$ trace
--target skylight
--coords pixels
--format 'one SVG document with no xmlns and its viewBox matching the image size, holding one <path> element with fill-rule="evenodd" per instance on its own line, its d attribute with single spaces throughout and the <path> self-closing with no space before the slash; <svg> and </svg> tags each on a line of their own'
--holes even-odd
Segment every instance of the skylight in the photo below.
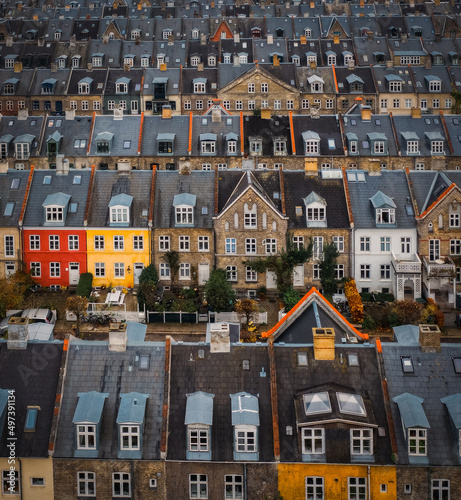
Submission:
<svg viewBox="0 0 461 500">
<path fill-rule="evenodd" d="M 148 370 L 150 365 L 150 356 L 146 354 L 141 354 L 139 357 L 139 370 Z"/>
<path fill-rule="evenodd" d="M 340 412 L 343 413 L 361 416 L 366 416 L 366 412 L 362 396 L 355 394 L 350 394 L 338 392 L 337 395 Z"/>
<path fill-rule="evenodd" d="M 412 361 L 411 356 L 402 356 L 401 359 L 403 373 L 413 373 L 414 371 L 414 369 Z"/>
<path fill-rule="evenodd" d="M 16 178 L 12 180 L 11 187 L 12 191 L 13 189 L 17 189 L 19 188 L 20 180 L 19 178 Z"/>
<path fill-rule="evenodd" d="M 25 422 L 25 426 L 24 430 L 30 432 L 35 430 L 39 407 L 28 407 L 27 410 Z"/>
<path fill-rule="evenodd" d="M 14 206 L 14 202 L 7 202 L 6 206 L 5 207 L 4 216 L 11 216 L 13 212 Z"/>
<path fill-rule="evenodd" d="M 461 357 L 453 357 L 453 362 L 455 373 L 460 374 L 461 374 Z"/>
<path fill-rule="evenodd" d="M 298 366 L 308 366 L 308 362 L 307 353 L 305 352 L 298 352 L 297 355 L 297 360 Z"/>
<path fill-rule="evenodd" d="M 328 392 L 318 392 L 320 393 L 308 394 L 304 394 L 303 397 L 306 415 L 309 415 L 323 413 L 327 413 L 331 412 L 331 404 Z"/>
<path fill-rule="evenodd" d="M 73 178 L 73 184 L 81 184 L 82 176 L 80 175 L 75 175 Z"/>
<path fill-rule="evenodd" d="M 359 359 L 357 354 L 355 353 L 349 353 L 348 356 L 348 362 L 349 366 L 359 366 Z"/>
<path fill-rule="evenodd" d="M 51 184 L 52 177 L 50 176 L 45 176 L 43 180 L 43 184 Z"/>
</svg>

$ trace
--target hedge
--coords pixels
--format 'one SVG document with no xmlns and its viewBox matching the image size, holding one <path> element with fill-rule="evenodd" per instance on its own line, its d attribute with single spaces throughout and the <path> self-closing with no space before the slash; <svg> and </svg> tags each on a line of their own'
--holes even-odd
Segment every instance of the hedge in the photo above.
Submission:
<svg viewBox="0 0 461 500">
<path fill-rule="evenodd" d="M 80 276 L 79 282 L 76 289 L 76 295 L 78 295 L 84 297 L 89 298 L 92 290 L 93 273 L 82 273 Z"/>
</svg>

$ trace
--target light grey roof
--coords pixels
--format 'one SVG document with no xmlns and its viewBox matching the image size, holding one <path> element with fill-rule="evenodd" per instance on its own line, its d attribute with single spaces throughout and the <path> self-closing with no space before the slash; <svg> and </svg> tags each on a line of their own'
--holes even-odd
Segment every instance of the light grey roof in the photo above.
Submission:
<svg viewBox="0 0 461 500">
<path fill-rule="evenodd" d="M 165 141 L 167 140 L 174 141 L 175 137 L 176 134 L 172 133 L 158 133 L 157 136 L 157 141 Z"/>
<path fill-rule="evenodd" d="M 42 204 L 43 207 L 49 206 L 51 205 L 66 206 L 71 198 L 71 196 L 65 193 L 59 192 L 48 195 Z"/>
<path fill-rule="evenodd" d="M 316 191 L 312 191 L 309 195 L 304 198 L 304 202 L 306 206 L 310 204 L 315 202 L 320 203 L 324 205 L 326 205 L 326 200 L 315 192 Z"/>
<path fill-rule="evenodd" d="M 398 405 L 401 418 L 403 424 L 407 429 L 417 427 L 430 428 L 430 425 L 427 419 L 426 415 L 422 406 L 424 399 L 409 393 L 404 393 L 393 398 L 393 401 Z"/>
<path fill-rule="evenodd" d="M 440 400 L 443 404 L 445 404 L 449 413 L 451 419 L 456 429 L 461 429 L 461 393 L 457 393 L 450 396 L 445 397 Z"/>
<path fill-rule="evenodd" d="M 98 133 L 96 136 L 96 140 L 98 141 L 103 140 L 111 141 L 113 139 L 114 135 L 113 133 L 105 131 L 105 132 Z"/>
<path fill-rule="evenodd" d="M 91 84 L 93 81 L 93 79 L 88 77 L 84 77 L 86 78 L 82 78 L 78 83 L 86 83 Z"/>
<path fill-rule="evenodd" d="M 214 394 L 207 393 L 200 391 L 191 394 L 187 394 L 186 410 L 185 417 L 185 425 L 196 424 L 212 425 L 213 417 L 213 404 Z"/>
<path fill-rule="evenodd" d="M 413 131 L 408 131 L 406 132 L 401 132 L 401 134 L 405 140 L 419 140 L 419 136 Z"/>
<path fill-rule="evenodd" d="M 110 207 L 120 205 L 124 206 L 131 207 L 133 200 L 133 196 L 129 195 L 125 193 L 121 193 L 112 197 L 110 201 L 108 206 Z"/>
<path fill-rule="evenodd" d="M 233 426 L 238 425 L 250 425 L 259 426 L 260 422 L 259 415 L 259 402 L 257 397 L 245 392 L 235 393 L 230 395 L 231 401 L 232 423 Z"/>
<path fill-rule="evenodd" d="M 405 325 L 397 326 L 393 328 L 395 337 L 397 338 L 397 342 L 401 345 L 406 345 L 415 346 L 419 345 L 419 327 L 415 325 Z"/>
<path fill-rule="evenodd" d="M 216 141 L 217 139 L 217 134 L 209 133 L 199 134 L 199 140 L 202 141 Z"/>
<path fill-rule="evenodd" d="M 15 78 L 10 78 L 6 80 L 5 79 L 4 84 L 5 84 L 9 83 L 15 85 L 20 81 L 19 79 Z"/>
<path fill-rule="evenodd" d="M 136 392 L 132 392 L 124 394 L 120 394 L 120 405 L 116 421 L 118 424 L 123 423 L 143 423 L 145 414 L 146 404 L 149 394 L 143 394 Z"/>
<path fill-rule="evenodd" d="M 363 79 L 358 76 L 354 74 L 352 74 L 348 76 L 347 75 L 346 80 L 347 80 L 349 84 L 356 82 L 358 82 L 364 84 L 364 83 Z"/>
<path fill-rule="evenodd" d="M 159 134 L 171 134 L 175 135 L 174 142 L 174 156 L 186 156 L 188 152 L 189 126 L 189 116 L 172 116 L 171 119 L 164 119 L 160 116 L 145 116 L 142 135 L 141 156 L 157 156 L 158 152 L 158 146 L 157 141 L 151 139 Z"/>
<path fill-rule="evenodd" d="M 59 142 L 63 137 L 61 133 L 57 131 L 54 131 L 48 138 L 46 142 L 52 141 Z"/>
<path fill-rule="evenodd" d="M 309 140 L 320 140 L 320 137 L 318 133 L 313 131 L 305 131 L 301 134 L 302 136 L 304 141 Z"/>
<path fill-rule="evenodd" d="M 78 393 L 78 403 L 72 421 L 74 423 L 86 422 L 99 423 L 100 421 L 105 401 L 109 395 L 108 393 L 102 393 L 94 391 L 89 391 L 91 392 Z"/>
<path fill-rule="evenodd" d="M 11 142 L 11 141 L 14 137 L 10 134 L 6 134 L 0 137 L 0 143 L 7 143 Z"/>
<path fill-rule="evenodd" d="M 94 122 L 93 138 L 90 151 L 91 155 L 109 156 L 103 155 L 97 153 L 97 146 L 96 141 L 101 140 L 112 141 L 110 147 L 110 156 L 123 157 L 129 157 L 136 156 L 138 148 L 141 119 L 141 115 L 125 115 L 120 119 L 116 119 L 112 116 L 106 115 L 96 115 Z"/>
<path fill-rule="evenodd" d="M 444 140 L 444 138 L 441 133 L 437 131 L 432 131 L 434 132 L 425 132 L 425 135 L 430 141 L 435 140 Z"/>
<path fill-rule="evenodd" d="M 380 191 L 377 191 L 374 195 L 370 200 L 375 208 L 379 208 L 385 206 L 389 206 L 395 208 L 396 208 L 396 206 L 392 199 L 388 196 Z"/>
<path fill-rule="evenodd" d="M 386 140 L 389 138 L 385 135 L 387 134 L 376 132 L 370 132 L 372 133 L 367 133 L 369 140 Z"/>
<path fill-rule="evenodd" d="M 165 85 L 168 81 L 168 77 L 154 77 L 153 81 L 154 85 L 156 83 L 165 83 Z"/>
<path fill-rule="evenodd" d="M 22 143 L 26 142 L 31 143 L 35 138 L 35 136 L 31 134 L 23 134 L 19 136 L 14 140 L 14 143 Z"/>
<path fill-rule="evenodd" d="M 173 201 L 173 205 L 174 207 L 182 205 L 187 205 L 195 207 L 196 206 L 196 202 L 197 196 L 193 194 L 189 193 L 182 193 L 174 196 Z"/>
</svg>

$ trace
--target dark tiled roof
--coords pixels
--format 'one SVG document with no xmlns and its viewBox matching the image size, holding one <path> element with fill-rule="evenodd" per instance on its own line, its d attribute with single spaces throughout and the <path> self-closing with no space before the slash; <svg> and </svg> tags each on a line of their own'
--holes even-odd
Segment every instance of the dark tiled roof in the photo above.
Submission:
<svg viewBox="0 0 461 500">
<path fill-rule="evenodd" d="M 28 179 L 30 172 L 26 171 L 8 170 L 8 172 L 0 174 L 0 191 L 1 195 L 0 202 L 0 223 L 1 227 L 18 227 L 18 220 L 21 212 Z M 4 216 L 6 204 L 8 203 L 14 203 L 13 211 L 11 216 Z M 12 184 L 15 179 L 19 179 L 19 185 L 17 189 L 11 189 Z"/>
</svg>

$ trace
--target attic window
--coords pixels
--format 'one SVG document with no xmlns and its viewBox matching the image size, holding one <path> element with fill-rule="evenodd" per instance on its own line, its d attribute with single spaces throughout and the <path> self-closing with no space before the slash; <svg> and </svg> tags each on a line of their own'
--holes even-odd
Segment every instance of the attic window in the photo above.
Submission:
<svg viewBox="0 0 461 500">
<path fill-rule="evenodd" d="M 29 432 L 33 432 L 35 431 L 37 418 L 40 407 L 36 406 L 28 406 L 26 415 L 24 431 Z"/>
<path fill-rule="evenodd" d="M 75 184 L 80 185 L 81 183 L 82 178 L 81 175 L 75 175 L 73 179 L 73 184 Z"/>
<path fill-rule="evenodd" d="M 298 366 L 308 366 L 308 362 L 307 353 L 305 352 L 298 352 L 297 355 L 297 362 Z"/>
<path fill-rule="evenodd" d="M 131 145 L 131 140 L 125 140 L 123 143 L 123 149 L 130 149 Z"/>
<path fill-rule="evenodd" d="M 202 215 L 207 215 L 208 213 L 208 207 L 202 207 Z"/>
<path fill-rule="evenodd" d="M 43 180 L 43 184 L 48 185 L 52 184 L 51 183 L 52 177 L 50 176 L 45 176 Z"/>
<path fill-rule="evenodd" d="M 337 395 L 340 411 L 341 413 L 350 414 L 361 416 L 366 416 L 366 412 L 362 396 L 355 394 L 351 394 L 338 392 Z"/>
<path fill-rule="evenodd" d="M 301 216 L 303 212 L 302 211 L 302 206 L 296 206 L 295 208 L 295 212 L 296 216 Z"/>
<path fill-rule="evenodd" d="M 78 205 L 78 203 L 70 203 L 69 212 L 70 213 L 77 213 Z"/>
<path fill-rule="evenodd" d="M 306 415 L 309 415 L 323 413 L 327 413 L 331 412 L 331 404 L 328 392 L 318 392 L 320 393 L 308 394 L 304 394 L 303 399 L 305 410 Z"/>
<path fill-rule="evenodd" d="M 146 354 L 143 354 L 139 356 L 139 365 L 138 363 L 139 370 L 149 370 L 150 364 L 150 356 Z"/>
<path fill-rule="evenodd" d="M 248 371 L 250 368 L 250 364 L 249 360 L 243 360 L 242 367 L 243 370 Z"/>
<path fill-rule="evenodd" d="M 11 187 L 12 190 L 15 190 L 19 188 L 20 180 L 19 178 L 16 178 L 12 180 Z"/>
<path fill-rule="evenodd" d="M 401 357 L 402 369 L 404 373 L 413 373 L 414 371 L 414 369 L 411 356 L 403 356 Z"/>
<path fill-rule="evenodd" d="M 13 211 L 15 203 L 13 202 L 7 202 L 5 208 L 4 212 L 4 216 L 12 216 Z"/>
<path fill-rule="evenodd" d="M 348 365 L 351 366 L 359 366 L 359 359 L 357 354 L 355 353 L 349 353 L 348 356 Z"/>
<path fill-rule="evenodd" d="M 454 357 L 452 358 L 454 367 L 455 373 L 460 374 L 461 374 L 461 357 Z"/>
</svg>

